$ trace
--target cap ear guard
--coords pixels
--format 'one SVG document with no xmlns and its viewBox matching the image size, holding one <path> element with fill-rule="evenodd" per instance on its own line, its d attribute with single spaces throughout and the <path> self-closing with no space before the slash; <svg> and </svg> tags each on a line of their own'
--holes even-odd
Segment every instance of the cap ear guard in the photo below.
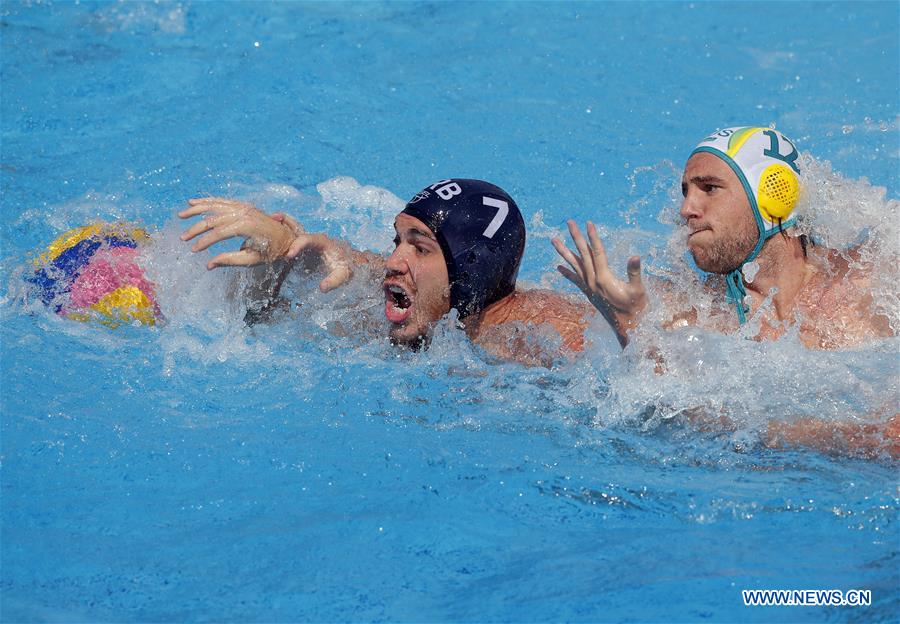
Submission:
<svg viewBox="0 0 900 624">
<path fill-rule="evenodd" d="M 787 166 L 779 164 L 772 164 L 765 169 L 760 177 L 759 185 L 757 191 L 757 202 L 761 215 L 771 223 L 777 223 L 788 218 L 795 208 L 799 195 L 799 182 L 796 175 Z"/>
</svg>

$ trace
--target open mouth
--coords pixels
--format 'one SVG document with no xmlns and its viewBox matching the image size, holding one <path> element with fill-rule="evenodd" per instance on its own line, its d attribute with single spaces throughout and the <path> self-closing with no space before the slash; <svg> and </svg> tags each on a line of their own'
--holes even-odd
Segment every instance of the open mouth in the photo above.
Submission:
<svg viewBox="0 0 900 624">
<path fill-rule="evenodd" d="M 410 316 L 411 312 L 412 301 L 406 289 L 397 284 L 384 284 L 385 302 L 385 314 L 388 320 L 392 323 L 402 323 Z"/>
</svg>

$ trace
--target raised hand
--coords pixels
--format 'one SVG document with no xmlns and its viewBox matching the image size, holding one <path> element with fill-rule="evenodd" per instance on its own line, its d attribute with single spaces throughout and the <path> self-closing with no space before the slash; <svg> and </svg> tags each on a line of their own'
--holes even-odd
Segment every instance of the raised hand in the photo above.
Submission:
<svg viewBox="0 0 900 624">
<path fill-rule="evenodd" d="M 620 343 L 624 347 L 627 343 L 627 332 L 637 326 L 640 314 L 647 302 L 646 291 L 641 280 L 640 271 L 640 259 L 637 255 L 629 258 L 627 265 L 628 282 L 622 281 L 613 274 L 609 267 L 604 247 L 592 222 L 588 221 L 587 228 L 590 245 L 585 239 L 574 220 L 568 220 L 567 225 L 578 254 L 571 252 L 562 241 L 556 238 L 552 240 L 553 247 L 570 266 L 558 265 L 559 272 L 576 285 L 609 323 L 615 332 Z"/>
<path fill-rule="evenodd" d="M 294 240 L 294 235 L 290 226 L 269 216 L 250 204 L 234 200 L 215 197 L 188 200 L 189 207 L 177 214 L 182 219 L 203 215 L 203 219 L 195 223 L 181 235 L 181 240 L 188 241 L 200 236 L 193 245 L 192 251 L 199 252 L 218 242 L 236 237 L 244 237 L 245 241 L 239 251 L 219 253 L 206 264 L 208 269 L 224 266 L 251 266 L 264 263 L 271 263 L 286 256 Z"/>
</svg>

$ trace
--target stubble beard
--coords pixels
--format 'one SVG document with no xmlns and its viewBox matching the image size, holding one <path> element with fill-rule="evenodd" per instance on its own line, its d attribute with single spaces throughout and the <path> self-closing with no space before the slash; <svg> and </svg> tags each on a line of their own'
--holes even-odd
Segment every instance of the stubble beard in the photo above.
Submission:
<svg viewBox="0 0 900 624">
<path fill-rule="evenodd" d="M 751 229 L 746 228 L 737 235 L 729 238 L 716 238 L 709 246 L 695 247 L 690 250 L 695 262 L 700 269 L 708 273 L 726 274 L 740 267 L 754 248 L 758 239 L 758 233 L 755 227 Z"/>
<path fill-rule="evenodd" d="M 424 332 L 406 336 L 402 335 L 402 329 L 389 331 L 388 337 L 391 344 L 396 347 L 405 348 L 414 351 L 424 350 L 429 346 L 431 337 L 429 329 Z"/>
</svg>

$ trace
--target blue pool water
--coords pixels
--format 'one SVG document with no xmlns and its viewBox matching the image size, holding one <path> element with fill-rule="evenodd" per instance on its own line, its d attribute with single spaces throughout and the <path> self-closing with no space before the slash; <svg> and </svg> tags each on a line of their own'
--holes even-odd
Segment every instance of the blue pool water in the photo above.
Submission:
<svg viewBox="0 0 900 624">
<path fill-rule="evenodd" d="M 663 378 L 633 349 L 620 354 L 608 330 L 596 323 L 587 355 L 547 370 L 491 362 L 445 322 L 427 353 L 404 353 L 364 334 L 358 319 L 378 314 L 379 300 L 360 280 L 324 297 L 295 275 L 287 288 L 302 307 L 272 325 L 246 328 L 240 304 L 227 296 L 237 273 L 210 272 L 178 242 L 174 214 L 189 197 L 223 193 L 296 215 L 307 225 L 380 252 L 390 247 L 390 223 L 403 198 L 444 177 L 482 177 L 506 187 L 522 208 L 531 237 L 520 276 L 523 284 L 572 291 L 557 275 L 550 241 L 568 217 L 601 223 L 615 265 L 637 250 L 651 273 L 679 266 L 674 224 L 680 167 L 691 147 L 716 126 L 772 123 L 796 140 L 806 164 L 809 208 L 822 239 L 838 248 L 874 237 L 886 262 L 872 290 L 896 314 L 900 59 L 897 3 L 76 3 L 1 3 L 2 89 L 0 308 L 2 339 L 0 620 L 7 621 L 897 621 L 900 617 L 897 463 L 764 448 L 758 440 L 769 419 L 814 415 L 833 420 L 863 420 L 898 405 L 898 341 L 891 339 L 829 354 L 804 350 L 795 336 L 764 344 L 697 331 L 657 335 L 672 370 Z M 96 219 L 135 219 L 159 230 L 147 259 L 168 322 L 160 327 L 111 329 L 62 320 L 33 303 L 22 280 L 30 256 L 64 230 Z M 871 589 L 870 607 L 743 607 L 741 588 Z M 738 429 L 700 431 L 678 415 L 696 404 L 725 410 Z"/>
</svg>

